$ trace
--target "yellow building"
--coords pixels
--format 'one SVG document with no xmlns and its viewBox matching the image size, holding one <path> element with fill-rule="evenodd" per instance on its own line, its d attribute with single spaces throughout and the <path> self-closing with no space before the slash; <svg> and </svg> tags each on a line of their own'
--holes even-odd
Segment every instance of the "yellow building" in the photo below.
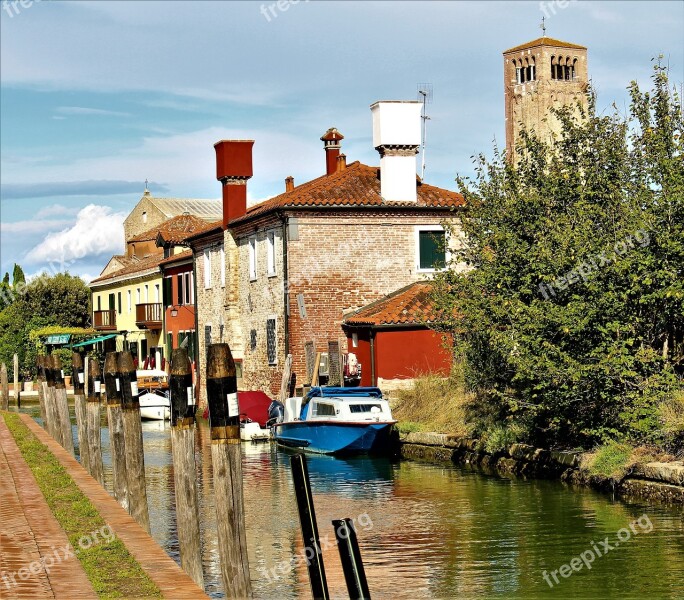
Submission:
<svg viewBox="0 0 684 600">
<path fill-rule="evenodd" d="M 184 248 L 163 243 L 169 239 L 180 239 L 204 227 L 207 223 L 202 219 L 186 213 L 165 221 L 159 225 L 126 240 L 126 254 L 112 257 L 100 276 L 90 282 L 93 311 L 93 328 L 104 334 L 112 334 L 111 338 L 104 341 L 104 351 L 129 350 L 137 361 L 138 368 L 164 368 L 170 353 L 170 348 L 165 348 L 164 324 L 165 306 L 173 301 L 169 290 L 165 290 L 160 263 L 171 256 L 182 252 Z"/>
</svg>

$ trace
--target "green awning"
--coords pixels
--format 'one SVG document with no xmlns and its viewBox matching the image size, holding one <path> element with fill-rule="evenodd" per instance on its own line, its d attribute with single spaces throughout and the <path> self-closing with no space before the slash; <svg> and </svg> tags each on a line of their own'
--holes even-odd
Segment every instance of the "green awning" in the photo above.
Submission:
<svg viewBox="0 0 684 600">
<path fill-rule="evenodd" d="M 71 345 L 74 347 L 87 346 L 92 345 L 98 342 L 106 340 L 117 336 L 119 334 L 110 334 L 98 337 L 88 340 Z"/>
</svg>

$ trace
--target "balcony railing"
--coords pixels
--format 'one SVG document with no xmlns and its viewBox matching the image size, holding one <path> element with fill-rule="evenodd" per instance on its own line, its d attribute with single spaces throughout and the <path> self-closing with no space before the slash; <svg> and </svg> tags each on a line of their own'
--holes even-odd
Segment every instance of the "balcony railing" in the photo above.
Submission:
<svg viewBox="0 0 684 600">
<path fill-rule="evenodd" d="M 116 321 L 116 310 L 100 310 L 98 311 L 94 311 L 93 316 L 93 325 L 96 330 L 117 330 Z"/>
<path fill-rule="evenodd" d="M 144 304 L 136 304 L 136 326 L 142 329 L 161 329 L 162 325 L 162 319 L 163 309 L 161 303 L 148 303 Z"/>
</svg>

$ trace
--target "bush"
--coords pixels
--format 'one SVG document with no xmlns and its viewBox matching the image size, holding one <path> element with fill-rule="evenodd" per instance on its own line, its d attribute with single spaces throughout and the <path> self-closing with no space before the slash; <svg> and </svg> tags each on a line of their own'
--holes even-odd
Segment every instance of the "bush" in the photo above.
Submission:
<svg viewBox="0 0 684 600">
<path fill-rule="evenodd" d="M 684 455 L 684 392 L 673 396 L 667 399 L 661 403 L 658 409 L 658 414 L 662 425 L 662 429 L 664 436 L 664 444 L 668 451 L 678 455 Z"/>
<path fill-rule="evenodd" d="M 527 433 L 524 427 L 517 423 L 512 423 L 505 425 L 501 425 L 495 426 L 485 432 L 482 439 L 486 451 L 491 454 L 495 454 L 501 452 L 511 445 L 524 439 Z"/>
</svg>

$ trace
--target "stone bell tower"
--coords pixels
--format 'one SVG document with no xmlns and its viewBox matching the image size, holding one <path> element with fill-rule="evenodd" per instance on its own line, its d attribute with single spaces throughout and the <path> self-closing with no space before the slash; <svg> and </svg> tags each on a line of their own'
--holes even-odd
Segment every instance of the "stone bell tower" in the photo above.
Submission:
<svg viewBox="0 0 684 600">
<path fill-rule="evenodd" d="M 550 108 L 558 108 L 565 105 L 576 106 L 578 102 L 586 109 L 587 103 L 586 91 L 588 86 L 587 47 L 555 39 L 545 36 L 509 49 L 503 52 L 504 64 L 505 115 L 506 133 L 506 147 L 509 155 L 515 158 L 514 149 L 522 128 L 535 131 L 541 139 L 549 141 L 560 131 L 560 123 L 550 112 Z"/>
</svg>

